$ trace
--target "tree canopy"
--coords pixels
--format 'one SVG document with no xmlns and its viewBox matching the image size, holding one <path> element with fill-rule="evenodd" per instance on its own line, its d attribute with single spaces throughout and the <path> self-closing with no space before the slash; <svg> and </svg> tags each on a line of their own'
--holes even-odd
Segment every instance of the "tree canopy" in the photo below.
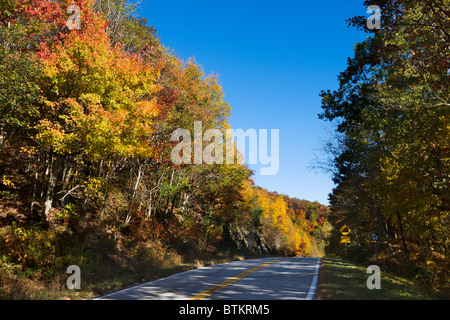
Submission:
<svg viewBox="0 0 450 320">
<path fill-rule="evenodd" d="M 445 292 L 448 275 L 447 261 L 449 252 L 450 200 L 450 85 L 450 40 L 449 35 L 450 18 L 448 1 L 397 1 L 387 0 L 378 2 L 382 13 L 382 28 L 371 35 L 363 42 L 356 45 L 353 59 L 349 59 L 347 69 L 339 75 L 339 89 L 332 92 L 328 90 L 321 93 L 323 111 L 318 118 L 336 123 L 336 140 L 331 149 L 333 156 L 333 176 L 337 186 L 331 195 L 331 209 L 337 226 L 347 223 L 352 226 L 360 246 L 368 243 L 370 232 L 377 232 L 381 238 L 381 243 L 391 255 L 402 255 L 424 267 L 428 275 L 417 276 L 423 283 L 432 284 L 436 291 Z M 366 30 L 366 17 L 355 17 L 349 20 L 350 25 Z M 440 272 L 430 273 L 430 265 Z"/>
</svg>

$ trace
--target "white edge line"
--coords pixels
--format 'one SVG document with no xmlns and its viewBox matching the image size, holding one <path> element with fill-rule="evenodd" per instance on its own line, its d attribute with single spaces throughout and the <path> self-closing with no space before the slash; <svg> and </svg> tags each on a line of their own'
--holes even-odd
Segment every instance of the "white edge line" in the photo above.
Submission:
<svg viewBox="0 0 450 320">
<path fill-rule="evenodd" d="M 319 275 L 319 270 L 322 258 L 319 258 L 315 267 L 315 269 L 314 274 L 315 274 L 310 287 L 309 291 L 307 295 L 306 300 L 314 300 L 316 294 L 318 277 Z"/>
</svg>

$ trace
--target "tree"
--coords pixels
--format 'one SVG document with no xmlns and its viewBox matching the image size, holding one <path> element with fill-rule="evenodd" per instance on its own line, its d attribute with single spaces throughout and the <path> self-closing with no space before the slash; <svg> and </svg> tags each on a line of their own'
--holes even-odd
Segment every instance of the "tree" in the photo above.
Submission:
<svg viewBox="0 0 450 320">
<path fill-rule="evenodd" d="M 335 165 L 334 180 L 338 185 L 331 198 L 333 211 L 351 221 L 356 229 L 367 230 L 367 220 L 372 221 L 371 228 L 382 234 L 392 253 L 391 239 L 401 239 L 403 252 L 409 255 L 408 240 L 423 243 L 421 236 L 427 234 L 434 248 L 446 257 L 448 253 L 449 209 L 448 175 L 449 141 L 448 75 L 446 67 L 448 63 L 448 13 L 444 1 L 381 1 L 380 5 L 383 15 L 383 28 L 355 48 L 355 57 L 349 60 L 347 70 L 339 76 L 339 88 L 336 92 L 325 91 L 321 92 L 323 112 L 319 117 L 325 120 L 338 122 L 338 147 L 334 159 Z M 361 28 L 365 27 L 365 18 L 356 16 L 349 23 Z"/>
</svg>

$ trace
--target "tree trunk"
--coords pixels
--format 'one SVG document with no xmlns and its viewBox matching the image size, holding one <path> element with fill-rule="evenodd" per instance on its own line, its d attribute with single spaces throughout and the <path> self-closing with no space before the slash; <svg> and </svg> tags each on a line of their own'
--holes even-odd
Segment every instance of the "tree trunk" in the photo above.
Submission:
<svg viewBox="0 0 450 320">
<path fill-rule="evenodd" d="M 170 192 L 167 197 L 164 213 L 164 216 L 167 216 L 169 211 L 169 206 L 171 198 Z M 174 170 L 172 170 L 171 177 L 169 185 L 171 187 L 173 184 Z"/>
<path fill-rule="evenodd" d="M 100 212 L 100 219 L 102 219 L 104 214 L 105 213 L 108 206 L 109 194 L 109 190 L 107 190 L 104 198 L 103 205 L 103 206 Z"/>
<path fill-rule="evenodd" d="M 33 189 L 32 199 L 30 207 L 30 212 L 33 216 L 34 207 L 36 198 L 38 183 L 39 176 L 39 172 L 40 154 L 38 155 L 37 164 L 35 169 L 35 173 Z"/>
<path fill-rule="evenodd" d="M 43 218 L 48 219 L 48 215 L 50 210 L 51 210 L 53 201 L 54 193 L 57 177 L 57 168 L 56 161 L 54 158 L 53 152 L 52 154 L 51 152 L 50 157 L 48 164 L 48 169 L 47 169 L 49 177 L 46 194 L 43 213 Z"/>
<path fill-rule="evenodd" d="M 86 197 L 81 207 L 79 223 L 79 228 L 84 230 L 86 222 L 87 208 L 87 197 Z"/>
<path fill-rule="evenodd" d="M 404 234 L 404 231 L 399 210 L 396 210 L 396 214 L 399 226 L 400 235 L 403 246 L 404 252 L 407 257 L 409 256 L 409 252 L 407 246 Z"/>
<path fill-rule="evenodd" d="M 378 207 L 376 207 L 376 212 L 378 223 L 381 228 L 381 229 L 384 234 L 389 248 L 392 256 L 395 256 L 395 253 L 390 242 L 388 231 L 386 228 L 386 223 L 385 223 L 380 211 Z"/>
<path fill-rule="evenodd" d="M 174 208 L 178 195 L 178 192 L 177 194 L 175 194 L 172 200 L 172 203 L 170 211 L 170 214 L 172 217 Z"/>
</svg>

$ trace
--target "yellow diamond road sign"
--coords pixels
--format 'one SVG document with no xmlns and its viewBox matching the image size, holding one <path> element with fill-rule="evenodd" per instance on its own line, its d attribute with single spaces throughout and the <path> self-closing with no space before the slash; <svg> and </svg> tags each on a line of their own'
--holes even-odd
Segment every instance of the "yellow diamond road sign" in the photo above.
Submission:
<svg viewBox="0 0 450 320">
<path fill-rule="evenodd" d="M 351 231 L 351 229 L 346 225 L 344 225 L 340 230 L 340 232 L 343 234 L 341 235 L 347 236 Z"/>
</svg>

